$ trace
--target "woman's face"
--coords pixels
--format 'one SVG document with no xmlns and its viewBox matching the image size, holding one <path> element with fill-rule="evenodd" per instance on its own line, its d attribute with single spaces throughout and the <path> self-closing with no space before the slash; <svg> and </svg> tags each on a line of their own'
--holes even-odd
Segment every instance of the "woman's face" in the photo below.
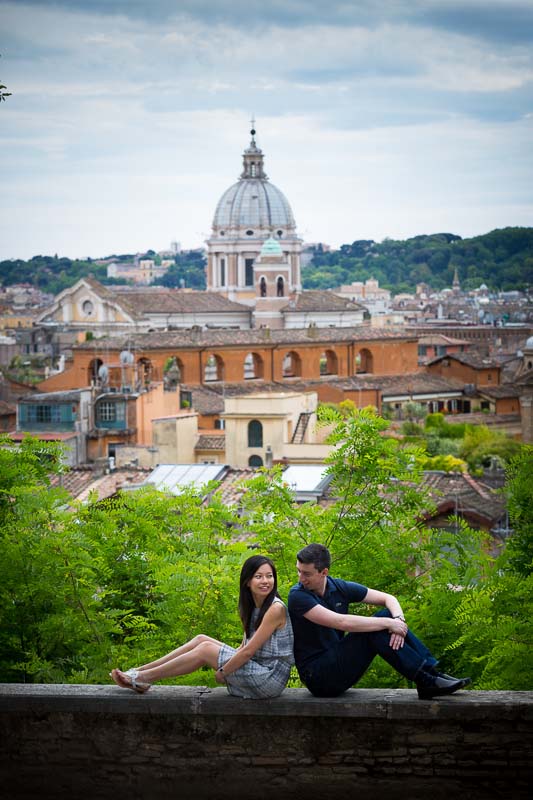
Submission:
<svg viewBox="0 0 533 800">
<path fill-rule="evenodd" d="M 249 580 L 247 585 L 251 592 L 255 602 L 261 604 L 266 597 L 270 594 L 274 586 L 274 576 L 272 568 L 269 564 L 266 563 L 259 567 L 251 579 Z"/>
</svg>

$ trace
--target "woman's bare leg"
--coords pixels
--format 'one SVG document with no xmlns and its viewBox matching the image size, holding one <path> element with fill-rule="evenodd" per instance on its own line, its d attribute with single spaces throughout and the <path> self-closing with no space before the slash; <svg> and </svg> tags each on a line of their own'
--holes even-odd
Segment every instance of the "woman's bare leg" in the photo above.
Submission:
<svg viewBox="0 0 533 800">
<path fill-rule="evenodd" d="M 222 644 L 215 640 L 199 642 L 196 646 L 156 666 L 148 666 L 137 670 L 136 680 L 137 684 L 149 684 L 168 677 L 174 677 L 191 673 L 203 666 L 210 666 L 215 670 L 218 666 L 218 656 Z M 129 683 L 129 676 L 125 673 L 117 671 L 122 679 Z"/>
<path fill-rule="evenodd" d="M 209 642 L 218 645 L 219 649 L 223 643 L 215 639 L 204 634 L 200 634 L 195 637 L 166 655 L 152 662 L 146 664 L 137 668 L 138 672 L 157 667 L 170 661 L 181 655 L 190 651 L 197 647 L 200 643 Z"/>
</svg>

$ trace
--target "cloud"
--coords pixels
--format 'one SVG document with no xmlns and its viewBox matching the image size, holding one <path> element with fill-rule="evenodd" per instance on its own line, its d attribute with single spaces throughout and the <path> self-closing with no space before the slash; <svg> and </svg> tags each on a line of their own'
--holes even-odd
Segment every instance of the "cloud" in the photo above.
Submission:
<svg viewBox="0 0 533 800">
<path fill-rule="evenodd" d="M 186 0 L 14 2 L 0 2 L 4 31 L 0 76 L 13 95 L 1 107 L 0 143 L 10 158 L 4 160 L 0 244 L 3 253 L 23 255 L 22 248 L 81 255 L 164 246 L 173 238 L 191 246 L 200 244 L 220 194 L 239 176 L 252 113 L 257 117 L 258 141 L 265 151 L 267 172 L 288 196 L 305 237 L 333 242 L 446 229 L 463 234 L 488 231 L 498 217 L 506 224 L 522 224 L 532 210 L 533 163 L 526 149 L 525 133 L 531 134 L 533 90 L 533 51 L 510 23 L 496 36 L 496 23 L 504 7 L 526 24 L 531 3 L 463 0 L 384 0 L 380 2 L 245 1 Z"/>
</svg>

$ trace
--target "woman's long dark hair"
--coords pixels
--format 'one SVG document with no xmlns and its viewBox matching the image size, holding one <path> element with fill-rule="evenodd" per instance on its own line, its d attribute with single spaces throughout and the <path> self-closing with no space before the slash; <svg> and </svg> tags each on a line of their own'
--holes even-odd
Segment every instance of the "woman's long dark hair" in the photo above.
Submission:
<svg viewBox="0 0 533 800">
<path fill-rule="evenodd" d="M 260 555 L 254 555 L 247 559 L 242 566 L 240 577 L 240 588 L 238 609 L 245 633 L 248 638 L 251 636 L 251 630 L 252 614 L 255 608 L 255 605 L 251 591 L 247 584 L 261 567 L 266 564 L 271 567 L 274 579 L 274 584 L 271 591 L 264 601 L 260 609 L 255 628 L 256 631 L 261 623 L 265 614 L 272 604 L 274 598 L 279 596 L 277 590 L 277 572 L 274 564 L 268 557 Z"/>
</svg>

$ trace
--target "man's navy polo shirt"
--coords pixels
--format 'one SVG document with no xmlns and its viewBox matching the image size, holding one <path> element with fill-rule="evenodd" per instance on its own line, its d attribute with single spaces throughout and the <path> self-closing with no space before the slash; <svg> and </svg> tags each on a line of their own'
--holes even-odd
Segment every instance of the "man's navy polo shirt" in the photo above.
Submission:
<svg viewBox="0 0 533 800">
<path fill-rule="evenodd" d="M 336 579 L 327 576 L 327 586 L 323 597 L 305 588 L 299 583 L 291 588 L 288 597 L 288 606 L 294 634 L 294 652 L 296 665 L 298 669 L 324 653 L 337 644 L 344 635 L 343 631 L 316 624 L 306 619 L 303 615 L 316 606 L 320 605 L 337 613 L 346 614 L 350 603 L 362 602 L 366 596 L 368 588 L 358 583 Z"/>
</svg>

